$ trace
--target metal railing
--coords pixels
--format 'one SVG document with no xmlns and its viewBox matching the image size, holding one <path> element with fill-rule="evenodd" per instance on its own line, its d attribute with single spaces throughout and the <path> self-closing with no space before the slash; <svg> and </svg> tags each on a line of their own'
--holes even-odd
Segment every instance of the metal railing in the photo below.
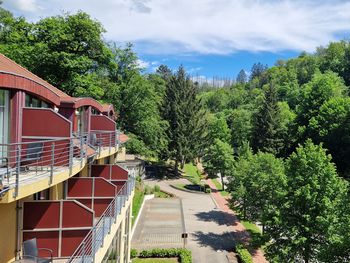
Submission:
<svg viewBox="0 0 350 263">
<path fill-rule="evenodd" d="M 83 165 L 83 161 L 86 156 L 86 151 L 84 147 L 87 143 L 87 136 L 81 136 L 79 137 L 52 139 L 30 138 L 28 142 L 15 143 L 11 144 L 0 144 L 0 194 L 14 188 L 14 197 L 18 196 L 19 186 L 35 181 L 40 178 L 45 177 L 49 177 L 49 183 L 52 184 L 54 173 L 58 171 L 62 171 L 66 169 L 70 169 L 70 173 L 73 166 L 78 164 Z"/>
<path fill-rule="evenodd" d="M 112 224 L 116 223 L 118 215 L 120 214 L 126 202 L 129 198 L 134 188 L 135 184 L 135 178 L 130 178 L 119 191 L 115 198 L 111 202 L 99 219 L 96 224 L 95 224 L 67 262 L 72 263 L 95 263 L 95 256 L 99 249 L 104 246 L 104 240 L 107 235 L 111 233 Z"/>
<path fill-rule="evenodd" d="M 89 143 L 96 148 L 100 154 L 102 148 L 108 148 L 110 153 L 112 147 L 117 147 L 119 143 L 119 136 L 120 132 L 118 130 L 114 131 L 110 131 L 92 130 L 89 134 Z"/>
</svg>

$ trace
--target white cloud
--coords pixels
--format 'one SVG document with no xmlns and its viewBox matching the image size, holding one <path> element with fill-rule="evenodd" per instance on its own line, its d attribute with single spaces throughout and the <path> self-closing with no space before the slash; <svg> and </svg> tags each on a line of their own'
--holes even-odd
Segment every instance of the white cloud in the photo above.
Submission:
<svg viewBox="0 0 350 263">
<path fill-rule="evenodd" d="M 89 13 L 93 17 L 101 21 L 107 30 L 106 38 L 114 41 L 142 43 L 142 52 L 153 54 L 174 54 L 192 52 L 207 54 L 226 54 L 242 50 L 249 51 L 269 51 L 276 52 L 284 50 L 307 51 L 313 51 L 317 46 L 326 44 L 330 41 L 335 40 L 338 33 L 350 32 L 350 2 L 346 0 L 264 0 L 175 0 L 106 0 L 102 1 L 82 0 L 48 0 L 39 2 L 44 7 L 33 15 L 25 12 L 37 7 L 36 0 L 5 0 L 5 6 L 11 7 L 15 11 L 23 11 L 23 14 L 31 19 L 36 20 L 47 15 L 59 14 L 62 10 L 75 12 L 80 9 Z M 8 4 L 13 1 L 18 4 Z M 22 3 L 19 7 L 18 3 Z"/>
<path fill-rule="evenodd" d="M 136 61 L 136 62 L 139 68 L 144 69 L 148 68 L 151 64 L 150 62 L 139 59 Z"/>
<path fill-rule="evenodd" d="M 37 3 L 37 0 L 5 0 L 4 2 L 6 7 L 12 8 L 19 11 L 28 12 L 35 12 L 43 8 Z"/>
</svg>

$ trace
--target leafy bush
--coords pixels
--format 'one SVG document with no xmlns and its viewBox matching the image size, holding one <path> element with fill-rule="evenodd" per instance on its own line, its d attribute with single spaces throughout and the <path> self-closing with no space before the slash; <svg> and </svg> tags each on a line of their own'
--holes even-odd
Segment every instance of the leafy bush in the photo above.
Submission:
<svg viewBox="0 0 350 263">
<path fill-rule="evenodd" d="M 137 257 L 138 255 L 138 251 L 135 249 L 131 249 L 130 253 L 130 257 L 133 258 Z"/>
<path fill-rule="evenodd" d="M 146 185 L 144 189 L 144 193 L 147 195 L 152 194 L 154 193 L 154 189 L 151 187 L 147 185 Z"/>
<path fill-rule="evenodd" d="M 178 257 L 181 263 L 192 263 L 192 255 L 190 250 L 179 248 L 164 249 L 160 249 L 156 248 L 157 249 L 148 250 L 144 250 L 139 253 L 139 257 L 142 258 L 161 258 Z"/>
<path fill-rule="evenodd" d="M 205 191 L 207 193 L 211 193 L 211 188 L 206 188 Z"/>
<path fill-rule="evenodd" d="M 241 245 L 237 245 L 239 246 L 236 246 L 236 251 L 240 260 L 240 262 L 245 263 L 253 263 L 253 260 L 251 255 L 248 250 Z"/>
<path fill-rule="evenodd" d="M 159 185 L 155 185 L 154 188 L 154 192 L 160 192 L 160 186 Z"/>
</svg>

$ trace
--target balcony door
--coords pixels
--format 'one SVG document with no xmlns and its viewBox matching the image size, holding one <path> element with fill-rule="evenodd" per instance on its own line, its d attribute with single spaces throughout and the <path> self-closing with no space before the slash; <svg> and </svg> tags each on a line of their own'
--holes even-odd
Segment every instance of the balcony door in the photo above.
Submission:
<svg viewBox="0 0 350 263">
<path fill-rule="evenodd" d="M 7 90 L 0 90 L 0 156 L 1 158 L 7 156 L 7 147 L 3 144 L 8 144 L 9 142 L 9 95 L 9 91 Z"/>
</svg>

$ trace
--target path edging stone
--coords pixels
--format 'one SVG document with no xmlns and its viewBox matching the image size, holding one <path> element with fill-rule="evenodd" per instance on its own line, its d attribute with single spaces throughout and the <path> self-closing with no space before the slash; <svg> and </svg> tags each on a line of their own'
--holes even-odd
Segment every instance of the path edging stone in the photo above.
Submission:
<svg viewBox="0 0 350 263">
<path fill-rule="evenodd" d="M 142 203 L 138 214 L 136 218 L 132 227 L 131 234 L 131 238 L 132 238 L 134 233 L 140 217 L 145 203 L 145 201 L 150 200 L 156 197 L 155 196 L 154 194 L 149 194 L 151 195 L 144 195 L 144 198 Z"/>
</svg>

